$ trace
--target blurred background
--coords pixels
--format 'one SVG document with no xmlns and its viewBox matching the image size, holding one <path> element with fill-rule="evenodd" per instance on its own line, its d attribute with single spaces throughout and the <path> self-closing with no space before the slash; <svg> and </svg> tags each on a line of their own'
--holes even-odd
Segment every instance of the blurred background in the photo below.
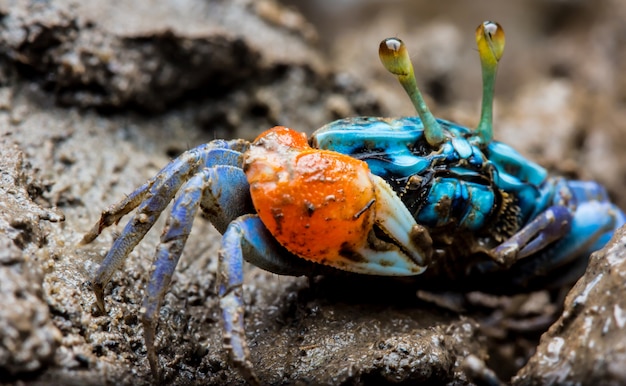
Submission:
<svg viewBox="0 0 626 386">
<path fill-rule="evenodd" d="M 478 24 L 485 20 L 497 21 L 505 28 L 507 43 L 498 78 L 497 95 L 501 98 L 509 98 L 525 84 L 536 78 L 574 78 L 592 91 L 619 92 L 624 97 L 624 78 L 620 72 L 611 71 L 619 63 L 623 64 L 624 56 L 622 48 L 626 34 L 625 13 L 626 5 L 619 1 L 549 0 L 533 0 L 521 3 L 504 3 L 490 0 L 466 1 L 455 0 L 443 2 L 394 0 L 382 1 L 325 0 L 313 2 L 298 0 L 284 0 L 284 3 L 297 8 L 317 28 L 319 47 L 339 69 L 361 76 L 374 75 L 374 80 L 387 79 L 377 59 L 378 42 L 386 37 L 395 36 L 405 40 L 412 54 L 417 75 L 425 81 L 424 90 L 440 104 L 446 105 L 458 99 L 477 103 L 480 93 L 480 68 L 475 48 L 474 31 Z"/>
</svg>

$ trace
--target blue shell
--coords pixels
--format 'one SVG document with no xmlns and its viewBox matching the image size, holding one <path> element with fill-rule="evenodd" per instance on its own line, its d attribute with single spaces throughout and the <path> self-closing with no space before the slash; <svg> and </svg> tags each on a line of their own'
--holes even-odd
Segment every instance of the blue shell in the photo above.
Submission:
<svg viewBox="0 0 626 386">
<path fill-rule="evenodd" d="M 419 117 L 407 117 L 394 119 L 365 117 L 343 119 L 327 124 L 312 135 L 312 146 L 344 153 L 367 162 L 372 172 L 386 179 L 396 191 L 413 214 L 417 222 L 434 230 L 456 228 L 491 235 L 498 230 L 494 229 L 502 220 L 502 212 L 514 217 L 505 220 L 517 225 L 507 229 L 503 237 L 512 235 L 524 223 L 546 208 L 551 203 L 552 189 L 543 188 L 547 178 L 547 171 L 537 164 L 527 160 L 511 147 L 500 142 L 492 142 L 483 149 L 472 143 L 473 131 L 445 120 L 437 119 L 449 139 L 437 148 L 431 147 L 424 138 L 424 127 Z M 512 212 L 505 208 L 516 208 Z"/>
</svg>

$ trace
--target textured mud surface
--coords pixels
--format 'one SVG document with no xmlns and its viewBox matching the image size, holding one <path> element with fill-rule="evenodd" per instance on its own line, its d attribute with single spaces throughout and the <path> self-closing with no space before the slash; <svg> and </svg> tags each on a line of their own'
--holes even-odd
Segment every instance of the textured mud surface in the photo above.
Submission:
<svg viewBox="0 0 626 386">
<path fill-rule="evenodd" d="M 3 1 L 0 9 L 0 383 L 53 384 L 149 384 L 151 380 L 138 313 L 162 223 L 158 223 L 107 287 L 107 315 L 99 315 L 87 285 L 119 229 L 106 232 L 94 243 L 79 249 L 78 242 L 106 206 L 125 196 L 183 150 L 218 137 L 251 137 L 277 123 L 309 132 L 338 117 L 361 115 L 407 115 L 413 113 L 399 86 L 382 70 L 375 52 L 380 39 L 397 34 L 409 44 L 419 77 L 437 115 L 473 126 L 478 115 L 480 74 L 473 41 L 473 28 L 484 19 L 500 20 L 507 32 L 507 50 L 501 65 L 496 103 L 496 138 L 510 143 L 532 159 L 568 176 L 600 180 L 622 208 L 626 208 L 626 147 L 625 6 L 618 1 L 576 2 L 533 1 L 514 10 L 458 1 L 443 9 L 394 2 L 393 6 L 372 2 L 302 5 L 308 17 L 270 1 L 183 1 L 121 2 Z M 264 384 L 369 384 L 415 382 L 468 384 L 466 357 L 485 362 L 515 384 L 626 382 L 624 278 L 626 237 L 620 232 L 608 248 L 593 256 L 587 273 L 566 298 L 563 311 L 561 294 L 543 292 L 509 297 L 408 291 L 399 283 L 279 277 L 248 266 L 246 276 L 247 329 L 254 363 Z M 215 284 L 217 234 L 205 220 L 198 218 L 162 308 L 157 343 L 165 381 L 172 384 L 242 384 L 222 353 Z"/>
</svg>

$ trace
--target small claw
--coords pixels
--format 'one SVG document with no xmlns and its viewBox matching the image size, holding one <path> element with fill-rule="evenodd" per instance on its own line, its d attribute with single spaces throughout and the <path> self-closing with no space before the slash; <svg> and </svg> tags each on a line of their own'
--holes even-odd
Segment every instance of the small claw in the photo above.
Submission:
<svg viewBox="0 0 626 386">
<path fill-rule="evenodd" d="M 494 260 L 507 267 L 511 266 L 519 260 L 539 252 L 555 241 L 561 239 L 572 230 L 572 213 L 569 207 L 561 206 L 552 206 L 540 214 L 517 233 L 497 247 L 493 249 Z"/>
<path fill-rule="evenodd" d="M 503 53 L 505 42 L 505 37 L 503 29 L 498 23 L 486 21 L 479 25 L 476 31 L 476 40 L 481 63 L 483 82 L 483 95 L 480 121 L 477 130 L 476 138 L 479 144 L 486 145 L 492 141 L 493 135 L 493 100 L 498 62 L 501 58 Z"/>
<path fill-rule="evenodd" d="M 428 108 L 417 86 L 414 70 L 405 45 L 400 39 L 394 38 L 389 38 L 382 41 L 379 46 L 379 56 L 381 61 L 385 68 L 397 78 L 409 96 L 418 114 L 424 125 L 424 135 L 428 143 L 434 147 L 440 145 L 445 139 L 444 133 L 442 128 Z"/>
</svg>

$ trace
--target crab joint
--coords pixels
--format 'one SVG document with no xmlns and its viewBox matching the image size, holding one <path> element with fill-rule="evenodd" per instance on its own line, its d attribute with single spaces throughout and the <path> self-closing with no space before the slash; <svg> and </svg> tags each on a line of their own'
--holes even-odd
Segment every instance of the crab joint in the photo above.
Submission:
<svg viewBox="0 0 626 386">
<path fill-rule="evenodd" d="M 381 178 L 372 174 L 365 162 L 333 151 L 314 149 L 296 138 L 304 138 L 301 134 L 283 127 L 277 127 L 260 135 L 251 146 L 245 157 L 244 170 L 248 179 L 253 204 L 262 222 L 278 242 L 295 255 L 307 260 L 345 270 L 359 273 L 385 275 L 414 275 L 422 272 L 428 256 L 423 255 L 423 245 L 417 245 L 412 235 L 417 224 L 391 187 Z"/>
</svg>

